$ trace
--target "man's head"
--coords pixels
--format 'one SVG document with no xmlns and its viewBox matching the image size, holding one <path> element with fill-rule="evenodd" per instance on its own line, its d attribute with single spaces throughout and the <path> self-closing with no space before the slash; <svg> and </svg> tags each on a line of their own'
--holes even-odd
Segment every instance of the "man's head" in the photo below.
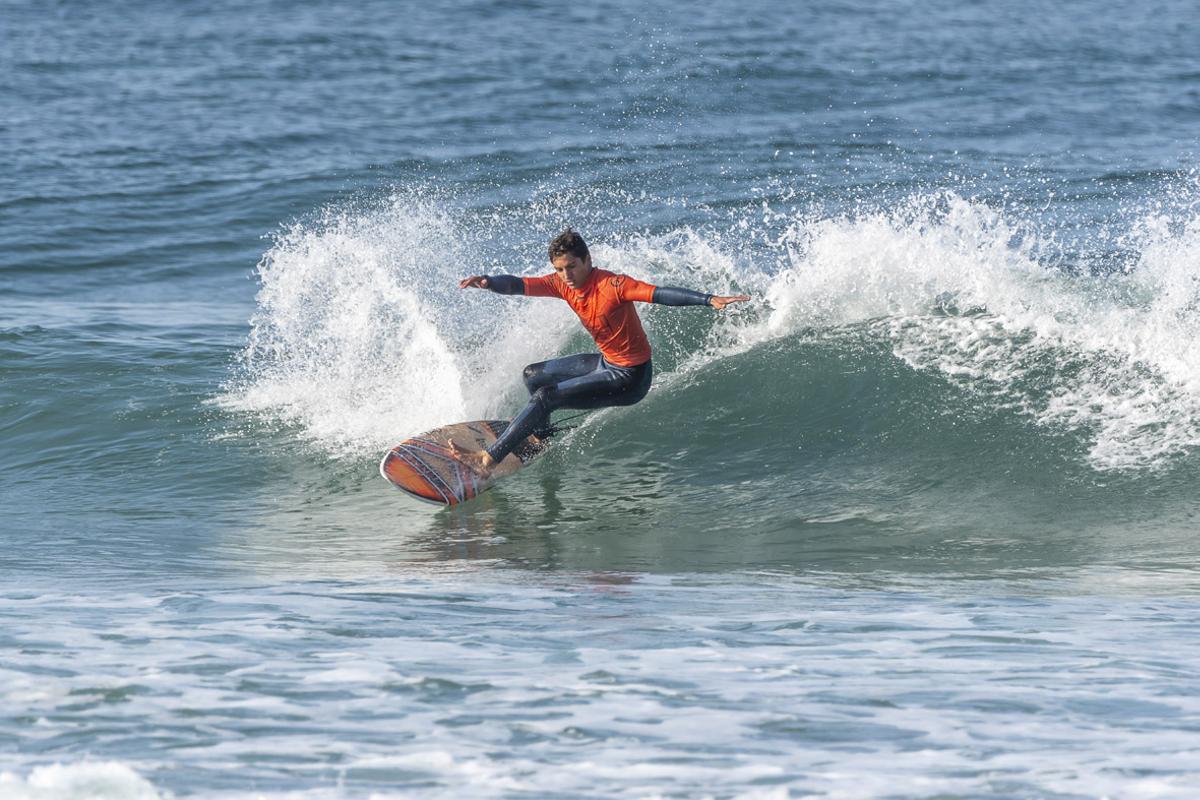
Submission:
<svg viewBox="0 0 1200 800">
<path fill-rule="evenodd" d="M 573 289 L 579 289 L 586 280 L 592 268 L 589 250 L 583 238 L 576 232 L 569 228 L 558 235 L 550 242 L 548 250 L 551 263 L 558 275 Z"/>
</svg>

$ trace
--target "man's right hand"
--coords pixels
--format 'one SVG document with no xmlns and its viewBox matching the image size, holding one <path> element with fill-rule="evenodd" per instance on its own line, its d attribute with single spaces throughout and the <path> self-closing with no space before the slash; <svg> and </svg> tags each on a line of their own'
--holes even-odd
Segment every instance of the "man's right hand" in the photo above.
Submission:
<svg viewBox="0 0 1200 800">
<path fill-rule="evenodd" d="M 488 288 L 488 280 L 487 276 L 473 276 L 461 280 L 459 284 L 460 288 L 479 288 L 484 289 Z"/>
<path fill-rule="evenodd" d="M 752 299 L 747 295 L 742 295 L 733 296 L 712 296 L 709 302 L 710 305 L 717 310 L 722 310 L 731 303 L 746 302 Z"/>
</svg>

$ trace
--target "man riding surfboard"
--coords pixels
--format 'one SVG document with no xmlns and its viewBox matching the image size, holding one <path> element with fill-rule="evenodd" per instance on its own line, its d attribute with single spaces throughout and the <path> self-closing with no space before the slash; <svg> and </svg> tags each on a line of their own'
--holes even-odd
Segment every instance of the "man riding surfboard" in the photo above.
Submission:
<svg viewBox="0 0 1200 800">
<path fill-rule="evenodd" d="M 584 409 L 635 404 L 646 396 L 652 381 L 651 349 L 633 302 L 648 302 L 673 306 L 704 305 L 720 310 L 732 303 L 749 301 L 748 295 L 719 296 L 673 287 L 660 287 L 594 267 L 586 243 L 578 233 L 568 228 L 549 243 L 549 259 L 555 271 L 547 276 L 522 278 L 510 275 L 477 275 L 460 280 L 460 288 L 480 288 L 503 294 L 561 298 L 570 305 L 596 343 L 600 353 L 578 354 L 532 364 L 524 369 L 524 381 L 531 396 L 529 402 L 489 448 L 477 451 L 466 451 L 450 442 L 455 455 L 479 475 L 485 476 L 528 436 L 547 429 L 552 411 L 559 409 Z"/>
</svg>

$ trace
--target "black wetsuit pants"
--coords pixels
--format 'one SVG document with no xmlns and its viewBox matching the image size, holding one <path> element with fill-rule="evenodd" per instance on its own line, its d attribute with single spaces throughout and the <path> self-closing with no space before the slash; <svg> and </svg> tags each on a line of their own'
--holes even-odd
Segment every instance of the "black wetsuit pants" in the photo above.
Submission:
<svg viewBox="0 0 1200 800">
<path fill-rule="evenodd" d="M 497 464 L 532 433 L 548 433 L 551 412 L 557 409 L 586 409 L 635 404 L 645 397 L 652 382 L 652 365 L 650 361 L 629 368 L 609 363 L 598 354 L 579 354 L 528 365 L 524 371 L 524 381 L 531 397 L 529 402 L 487 451 Z"/>
</svg>

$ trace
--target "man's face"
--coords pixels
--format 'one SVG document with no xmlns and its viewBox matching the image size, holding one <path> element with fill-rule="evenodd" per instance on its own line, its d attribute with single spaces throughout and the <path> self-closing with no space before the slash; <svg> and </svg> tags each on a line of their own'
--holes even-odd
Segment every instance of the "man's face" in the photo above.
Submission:
<svg viewBox="0 0 1200 800">
<path fill-rule="evenodd" d="M 586 280 L 592 268 L 591 264 L 590 255 L 585 259 L 581 259 L 572 254 L 563 254 L 552 259 L 551 263 L 557 274 L 573 289 L 579 289 Z"/>
</svg>

